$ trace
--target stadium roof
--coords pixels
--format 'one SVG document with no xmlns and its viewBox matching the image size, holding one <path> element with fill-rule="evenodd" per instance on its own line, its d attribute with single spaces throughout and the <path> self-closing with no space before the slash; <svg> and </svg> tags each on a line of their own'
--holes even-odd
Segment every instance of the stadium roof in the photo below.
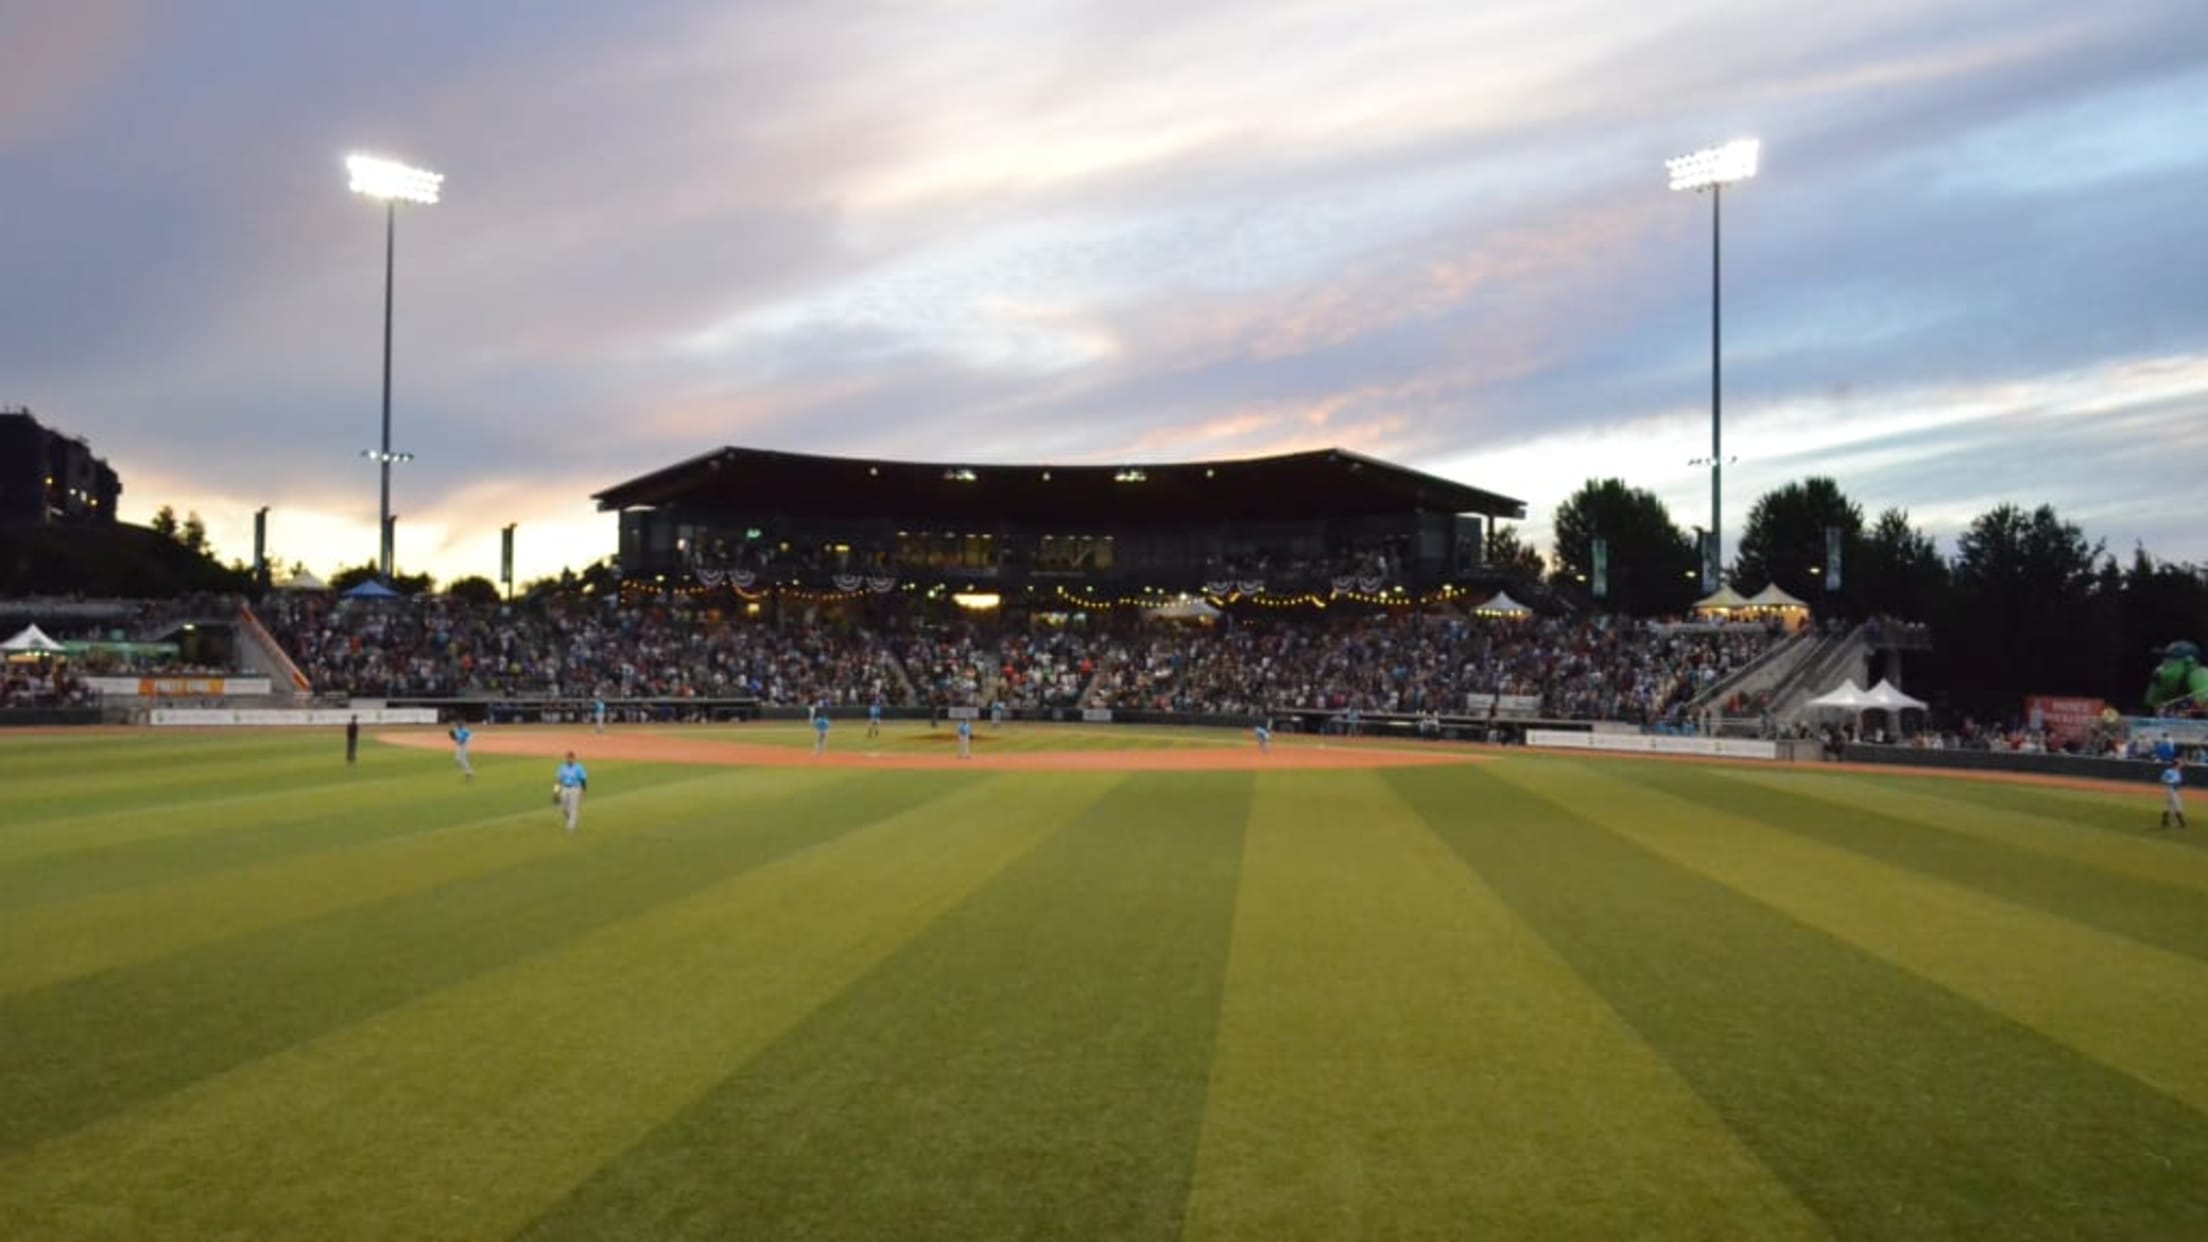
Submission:
<svg viewBox="0 0 2208 1242">
<path fill-rule="evenodd" d="M 1179 463 L 1062 466 L 900 462 L 725 447 L 621 483 L 593 495 L 602 511 L 670 505 L 709 511 L 852 519 L 1008 521 L 1026 523 L 1166 522 L 1291 520 L 1413 512 L 1524 517 L 1524 502 L 1344 450 L 1327 449 L 1265 457 Z"/>
</svg>

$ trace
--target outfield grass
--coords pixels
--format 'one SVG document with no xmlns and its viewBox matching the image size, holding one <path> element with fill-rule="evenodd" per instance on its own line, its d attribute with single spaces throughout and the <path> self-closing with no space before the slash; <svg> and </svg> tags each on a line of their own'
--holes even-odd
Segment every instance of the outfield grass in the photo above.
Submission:
<svg viewBox="0 0 2208 1242">
<path fill-rule="evenodd" d="M 2208 846 L 2155 830 L 2155 793 L 2098 793 L 1911 777 L 1512 754 L 1480 765 L 1380 771 L 1120 774 L 595 765 L 580 836 L 560 832 L 544 762 L 483 756 L 466 784 L 441 754 L 369 744 L 351 770 L 329 736 L 0 736 L 0 1238 L 2199 1239 L 2208 1220 Z M 980 726 L 987 746 L 1017 749 L 1221 744 L 1219 737 Z M 806 745 L 803 728 L 748 726 L 700 734 Z M 888 724 L 883 748 L 942 750 L 921 726 Z M 861 747 L 864 723 L 838 722 L 834 745 Z"/>
</svg>

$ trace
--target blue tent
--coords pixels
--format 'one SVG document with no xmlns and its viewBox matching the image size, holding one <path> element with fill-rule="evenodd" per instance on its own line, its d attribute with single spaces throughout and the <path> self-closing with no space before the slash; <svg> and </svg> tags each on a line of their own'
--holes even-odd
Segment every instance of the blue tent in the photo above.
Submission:
<svg viewBox="0 0 2208 1242">
<path fill-rule="evenodd" d="M 401 598 L 400 594 L 379 580 L 369 579 L 342 593 L 342 598 L 351 599 L 367 599 L 380 600 Z"/>
</svg>

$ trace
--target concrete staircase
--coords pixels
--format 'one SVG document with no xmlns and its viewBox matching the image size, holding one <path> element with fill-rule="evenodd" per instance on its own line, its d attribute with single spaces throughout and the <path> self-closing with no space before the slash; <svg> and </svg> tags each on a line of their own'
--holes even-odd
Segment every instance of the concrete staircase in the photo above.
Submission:
<svg viewBox="0 0 2208 1242">
<path fill-rule="evenodd" d="M 1818 635 L 1805 630 L 1789 636 L 1746 665 L 1714 683 L 1688 703 L 1686 713 L 1691 719 L 1713 721 L 1723 715 L 1724 705 L 1736 695 L 1752 695 L 1775 688 L 1791 676 L 1818 647 Z"/>
<path fill-rule="evenodd" d="M 1859 625 L 1845 634 L 1821 639 L 1816 648 L 1803 659 L 1794 672 L 1774 689 L 1770 713 L 1781 726 L 1791 726 L 1803 717 L 1808 701 L 1836 688 L 1851 677 L 1860 685 L 1866 678 L 1871 650 L 1865 626 Z"/>
<path fill-rule="evenodd" d="M 272 697 L 287 707 L 312 695 L 312 685 L 249 606 L 241 602 L 234 622 L 235 650 L 240 664 L 248 670 L 265 676 L 269 679 Z"/>
</svg>

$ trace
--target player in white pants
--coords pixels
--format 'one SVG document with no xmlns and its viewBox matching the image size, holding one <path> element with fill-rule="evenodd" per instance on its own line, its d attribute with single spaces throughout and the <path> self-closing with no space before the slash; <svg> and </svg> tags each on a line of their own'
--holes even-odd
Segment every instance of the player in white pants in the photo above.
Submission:
<svg viewBox="0 0 2208 1242">
<path fill-rule="evenodd" d="M 957 758 L 968 759 L 972 758 L 972 735 L 973 721 L 969 719 L 961 719 L 958 724 L 956 734 Z"/>
<path fill-rule="evenodd" d="M 554 791 L 555 803 L 565 817 L 566 831 L 571 834 L 577 830 L 580 806 L 587 787 L 587 773 L 572 751 L 567 751 L 564 762 L 556 771 Z"/>
<path fill-rule="evenodd" d="M 454 749 L 454 762 L 466 779 L 472 780 L 473 772 L 469 757 L 468 747 L 473 733 L 464 722 L 458 722 L 449 733 Z"/>
<path fill-rule="evenodd" d="M 2182 797 L 2183 773 L 2179 764 L 2173 760 L 2161 775 L 2160 780 L 2165 790 L 2165 802 L 2160 825 L 2165 828 L 2170 827 L 2173 817 L 2177 828 L 2182 829 L 2187 828 Z"/>
</svg>

